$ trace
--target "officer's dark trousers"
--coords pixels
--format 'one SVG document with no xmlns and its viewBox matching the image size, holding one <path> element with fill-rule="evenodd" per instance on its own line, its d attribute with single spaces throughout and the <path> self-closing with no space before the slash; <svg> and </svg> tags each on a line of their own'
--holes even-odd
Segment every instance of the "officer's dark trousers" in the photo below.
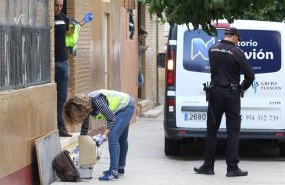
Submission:
<svg viewBox="0 0 285 185">
<path fill-rule="evenodd" d="M 207 129 L 206 142 L 205 146 L 204 159 L 204 165 L 211 168 L 214 168 L 215 156 L 217 136 L 217 132 L 218 132 L 223 114 L 224 112 L 226 117 L 227 137 L 227 146 L 226 161 L 228 168 L 228 170 L 237 168 L 239 160 L 238 152 L 239 148 L 239 137 L 241 121 L 240 112 L 241 107 L 240 102 L 240 96 L 234 92 L 229 89 L 229 91 L 217 91 L 211 94 L 211 103 L 213 110 L 215 116 L 216 124 L 213 123 L 213 118 L 208 108 Z"/>
</svg>

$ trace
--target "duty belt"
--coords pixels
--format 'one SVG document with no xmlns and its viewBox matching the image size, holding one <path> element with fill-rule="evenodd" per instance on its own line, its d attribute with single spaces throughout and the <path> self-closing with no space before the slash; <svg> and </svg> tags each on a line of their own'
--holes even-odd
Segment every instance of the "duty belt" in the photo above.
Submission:
<svg viewBox="0 0 285 185">
<path fill-rule="evenodd" d="M 211 88 L 212 90 L 217 91 L 233 91 L 231 90 L 238 91 L 239 89 L 239 85 L 237 84 L 230 84 L 225 86 L 213 85 Z"/>
</svg>

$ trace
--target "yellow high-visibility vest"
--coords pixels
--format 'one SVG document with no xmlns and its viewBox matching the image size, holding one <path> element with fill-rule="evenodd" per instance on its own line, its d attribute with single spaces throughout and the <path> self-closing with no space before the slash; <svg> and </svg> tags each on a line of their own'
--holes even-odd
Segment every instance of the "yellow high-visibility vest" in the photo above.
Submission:
<svg viewBox="0 0 285 185">
<path fill-rule="evenodd" d="M 116 91 L 103 89 L 101 90 L 95 91 L 90 93 L 89 96 L 94 97 L 95 97 L 100 94 L 103 94 L 107 99 L 109 104 L 108 106 L 110 109 L 114 114 L 121 109 L 127 106 L 129 102 L 130 97 L 128 94 Z M 94 119 L 101 119 L 106 120 L 106 118 L 103 114 L 99 113 L 98 115 L 94 116 L 93 115 Z"/>
<path fill-rule="evenodd" d="M 75 51 L 77 47 L 77 44 L 79 36 L 79 32 L 81 28 L 82 27 L 78 24 L 70 24 L 69 26 L 69 30 L 70 29 L 74 27 L 74 31 L 73 34 L 69 35 L 66 35 L 66 47 L 72 47 L 72 50 Z"/>
</svg>

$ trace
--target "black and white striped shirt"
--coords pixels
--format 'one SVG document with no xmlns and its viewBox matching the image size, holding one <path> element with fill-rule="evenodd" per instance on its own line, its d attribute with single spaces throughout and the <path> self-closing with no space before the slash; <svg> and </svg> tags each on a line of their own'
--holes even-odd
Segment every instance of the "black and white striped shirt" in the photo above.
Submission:
<svg viewBox="0 0 285 185">
<path fill-rule="evenodd" d="M 101 113 L 106 117 L 107 123 L 106 128 L 110 130 L 112 130 L 112 129 L 116 123 L 117 120 L 116 119 L 115 115 L 110 109 L 108 105 L 108 102 L 104 95 L 99 95 L 98 97 L 92 98 L 91 97 L 93 111 L 91 114 L 91 116 L 95 116 Z M 89 127 L 89 117 L 86 119 L 85 119 L 81 127 L 81 135 L 87 135 Z"/>
</svg>

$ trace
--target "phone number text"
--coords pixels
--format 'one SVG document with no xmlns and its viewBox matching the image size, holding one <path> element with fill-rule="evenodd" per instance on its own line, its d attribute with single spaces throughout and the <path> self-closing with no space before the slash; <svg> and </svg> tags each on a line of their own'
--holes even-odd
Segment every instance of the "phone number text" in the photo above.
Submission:
<svg viewBox="0 0 285 185">
<path fill-rule="evenodd" d="M 262 121 L 266 122 L 269 121 L 273 122 L 277 121 L 275 122 L 279 121 L 279 116 L 277 115 L 272 115 L 274 114 L 270 115 L 271 114 L 267 115 L 261 115 L 263 114 L 258 115 L 250 114 L 243 115 L 243 113 L 241 116 L 241 120 L 244 121 Z"/>
</svg>

